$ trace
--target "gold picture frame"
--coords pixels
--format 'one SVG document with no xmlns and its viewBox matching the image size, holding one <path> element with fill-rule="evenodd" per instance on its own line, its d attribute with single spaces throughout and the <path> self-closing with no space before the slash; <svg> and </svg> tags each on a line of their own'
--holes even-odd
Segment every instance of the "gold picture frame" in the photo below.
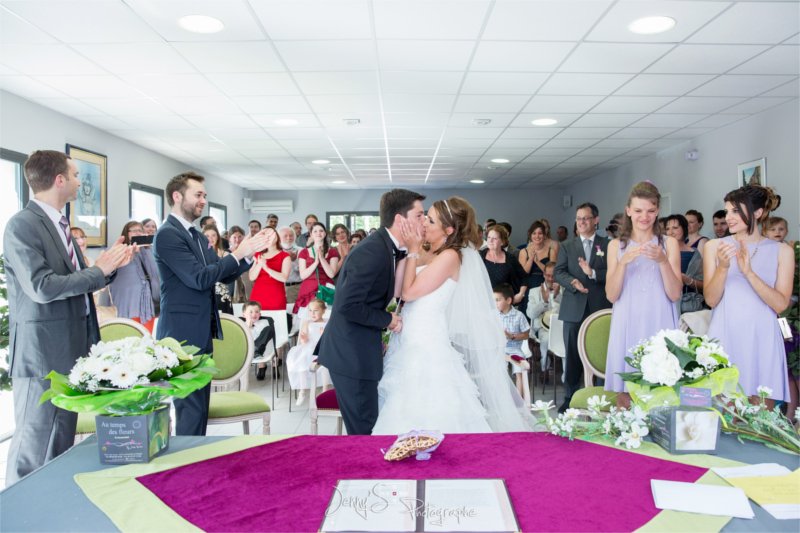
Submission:
<svg viewBox="0 0 800 533">
<path fill-rule="evenodd" d="M 107 247 L 107 156 L 82 148 L 72 145 L 66 144 L 66 153 L 78 166 L 80 185 L 76 200 L 69 203 L 69 218 L 71 226 L 82 228 L 87 238 L 87 247 Z"/>
</svg>

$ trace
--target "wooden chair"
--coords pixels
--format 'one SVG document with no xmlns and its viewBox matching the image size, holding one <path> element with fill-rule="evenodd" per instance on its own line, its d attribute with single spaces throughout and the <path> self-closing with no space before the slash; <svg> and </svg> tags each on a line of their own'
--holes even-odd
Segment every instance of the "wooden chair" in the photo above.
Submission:
<svg viewBox="0 0 800 533">
<path fill-rule="evenodd" d="M 309 369 L 311 373 L 309 393 L 309 416 L 311 424 L 310 434 L 314 435 L 318 435 L 318 419 L 320 416 L 327 417 L 335 417 L 337 423 L 336 435 L 342 435 L 343 421 L 334 388 L 316 395 L 317 383 L 317 372 L 321 367 L 316 361 L 312 363 Z"/>
<path fill-rule="evenodd" d="M 215 339 L 213 354 L 215 364 L 219 372 L 211 383 L 212 389 L 210 400 L 208 425 L 242 422 L 244 434 L 249 434 L 249 420 L 262 420 L 262 434 L 270 434 L 270 404 L 258 394 L 247 392 L 249 371 L 254 351 L 253 339 L 242 321 L 232 315 L 221 313 L 220 318 L 224 340 Z M 238 390 L 227 390 L 232 386 Z"/>
<path fill-rule="evenodd" d="M 588 316 L 580 327 L 577 340 L 579 356 L 583 365 L 584 381 L 585 387 L 574 393 L 570 403 L 570 407 L 584 410 L 588 410 L 588 399 L 593 396 L 600 396 L 605 395 L 611 406 L 616 404 L 616 393 L 605 391 L 602 386 L 595 386 L 595 378 L 605 379 L 605 371 L 612 312 L 612 309 L 603 309 Z"/>
</svg>

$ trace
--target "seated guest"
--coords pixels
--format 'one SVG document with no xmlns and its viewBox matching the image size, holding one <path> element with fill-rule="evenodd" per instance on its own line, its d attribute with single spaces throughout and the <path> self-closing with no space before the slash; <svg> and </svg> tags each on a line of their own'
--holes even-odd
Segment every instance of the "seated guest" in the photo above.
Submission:
<svg viewBox="0 0 800 533">
<path fill-rule="evenodd" d="M 250 298 L 250 300 L 257 301 L 261 304 L 261 309 L 271 311 L 286 311 L 286 294 L 285 283 L 291 271 L 291 259 L 289 254 L 280 248 L 280 238 L 277 231 L 270 226 L 265 228 L 267 243 L 264 249 L 254 254 L 253 263 L 248 274 L 250 280 L 254 283 Z"/>
<path fill-rule="evenodd" d="M 323 317 L 327 306 L 322 300 L 314 299 L 307 304 L 308 315 L 301 325 L 298 340 L 298 345 L 292 348 L 287 355 L 287 370 L 291 388 L 299 391 L 296 403 L 297 407 L 302 405 L 309 390 L 311 373 L 309 369 L 314 358 L 313 351 L 320 339 L 327 322 Z M 328 370 L 321 366 L 316 372 L 323 387 L 323 391 L 331 389 L 332 384 Z M 309 391 L 313 395 L 317 391 Z"/>
<path fill-rule="evenodd" d="M 155 220 L 149 218 L 145 218 L 142 222 L 142 225 L 145 231 L 145 234 L 149 236 L 155 234 L 158 228 Z"/>
<path fill-rule="evenodd" d="M 703 265 L 702 258 L 698 250 L 690 247 L 685 241 L 688 234 L 688 223 L 686 218 L 678 213 L 666 217 L 667 234 L 678 241 L 681 261 L 681 277 L 683 286 L 679 309 L 681 313 L 698 311 L 703 308 L 703 298 L 702 294 L 703 284 Z"/>
<path fill-rule="evenodd" d="M 241 317 L 250 333 L 254 343 L 254 360 L 263 357 L 269 342 L 275 338 L 275 332 L 274 325 L 271 318 L 261 316 L 261 307 L 259 302 L 255 301 L 249 301 L 244 304 Z M 261 380 L 265 379 L 267 363 L 266 361 L 257 362 L 256 373 L 256 379 Z"/>
<path fill-rule="evenodd" d="M 698 250 L 702 256 L 703 253 L 704 245 L 709 239 L 700 234 L 704 221 L 703 216 L 698 210 L 690 209 L 685 214 L 688 225 L 689 232 L 686 238 L 690 247 Z"/>
<path fill-rule="evenodd" d="M 516 258 L 507 253 L 505 249 L 508 245 L 508 233 L 504 226 L 498 224 L 490 228 L 487 237 L 487 248 L 479 251 L 490 278 L 490 282 L 493 287 L 505 283 L 510 284 L 515 292 L 513 300 L 514 304 L 519 304 L 523 299 L 527 290 L 524 280 L 526 273 Z"/>
<path fill-rule="evenodd" d="M 561 301 L 561 286 L 556 283 L 554 278 L 555 262 L 545 264 L 544 275 L 544 281 L 539 287 L 529 290 L 528 297 L 527 316 L 532 320 L 531 338 L 535 338 L 539 343 L 542 356 L 542 371 L 546 370 L 547 360 L 546 356 L 549 344 L 549 329 L 545 327 L 543 319 L 546 313 L 552 312 L 556 314 Z"/>
<path fill-rule="evenodd" d="M 249 283 L 248 274 L 244 274 L 228 285 L 229 294 L 232 294 L 232 302 L 237 304 L 246 303 L 249 299 L 249 295 L 253 285 Z M 229 238 L 229 246 L 228 250 L 231 254 L 236 250 L 241 242 L 245 238 L 245 233 L 244 229 L 235 225 L 228 230 Z M 247 284 L 245 281 L 247 278 Z"/>
<path fill-rule="evenodd" d="M 715 238 L 719 239 L 724 237 L 728 235 L 728 230 L 727 223 L 725 218 L 726 214 L 724 208 L 715 212 L 712 218 L 713 222 L 713 226 Z"/>
<path fill-rule="evenodd" d="M 311 225 L 310 234 L 307 247 L 298 254 L 299 271 L 302 281 L 297 299 L 293 311 L 295 315 L 307 306 L 310 301 L 314 299 L 320 286 L 333 285 L 333 278 L 336 273 L 340 259 L 337 251 L 329 246 L 328 232 L 323 223 L 316 222 Z"/>
<path fill-rule="evenodd" d="M 513 307 L 512 303 L 514 292 L 510 284 L 504 283 L 494 287 L 494 295 L 497 311 L 504 330 L 504 334 L 507 339 L 505 353 L 507 357 L 524 357 L 522 350 L 522 343 L 528 339 L 530 327 L 528 322 L 523 313 Z M 523 374 L 525 370 L 519 365 L 511 364 L 512 372 L 515 376 L 515 383 L 520 396 L 524 396 Z"/>
<path fill-rule="evenodd" d="M 112 305 L 116 307 L 118 317 L 130 319 L 142 324 L 146 329 L 152 333 L 156 315 L 154 300 L 160 298 L 160 280 L 158 270 L 150 246 L 143 246 L 134 248 L 138 251 L 127 265 L 118 269 L 117 274 L 112 283 L 108 286 Z M 125 245 L 131 244 L 131 237 L 145 235 L 144 229 L 141 223 L 136 220 L 126 223 L 122 230 Z"/>
</svg>

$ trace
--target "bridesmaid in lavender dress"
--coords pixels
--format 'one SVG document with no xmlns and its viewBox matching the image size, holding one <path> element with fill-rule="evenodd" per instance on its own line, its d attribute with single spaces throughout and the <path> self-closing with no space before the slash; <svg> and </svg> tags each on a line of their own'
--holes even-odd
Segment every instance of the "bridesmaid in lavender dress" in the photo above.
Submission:
<svg viewBox="0 0 800 533">
<path fill-rule="evenodd" d="M 635 371 L 623 360 L 634 346 L 663 329 L 674 329 L 678 323 L 675 302 L 681 295 L 680 254 L 678 242 L 670 236 L 662 236 L 657 222 L 661 195 L 651 182 L 640 182 L 633 187 L 629 196 L 620 237 L 611 241 L 608 247 L 608 268 L 606 280 L 606 296 L 613 304 L 612 317 L 607 356 L 605 390 L 617 392 L 617 404 L 621 407 L 628 407 L 631 399 L 625 391 L 625 385 L 618 373 Z"/>
<path fill-rule="evenodd" d="M 745 393 L 755 399 L 759 385 L 769 387 L 773 392 L 768 396 L 774 400 L 789 400 L 789 391 L 784 344 L 777 320 L 777 314 L 785 310 L 790 303 L 794 265 L 794 255 L 790 246 L 762 237 L 757 224 L 764 221 L 779 204 L 779 200 L 770 188 L 759 186 L 746 186 L 728 193 L 725 197 L 726 220 L 731 236 L 713 240 L 706 244 L 704 258 L 705 300 L 713 309 L 708 335 L 719 340 L 740 372 L 740 383 Z M 769 401 L 770 410 L 774 402 Z"/>
</svg>

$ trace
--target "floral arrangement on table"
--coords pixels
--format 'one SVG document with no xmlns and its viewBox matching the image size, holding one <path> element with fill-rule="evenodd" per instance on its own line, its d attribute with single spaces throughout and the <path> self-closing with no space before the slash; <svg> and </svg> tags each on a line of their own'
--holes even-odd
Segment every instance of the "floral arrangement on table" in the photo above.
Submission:
<svg viewBox="0 0 800 533">
<path fill-rule="evenodd" d="M 738 386 L 739 373 L 737 368 L 730 363 L 729 358 L 720 344 L 704 335 L 700 336 L 689 334 L 680 330 L 663 330 L 631 349 L 631 357 L 625 357 L 626 362 L 636 371 L 619 374 L 625 382 L 633 403 L 648 411 L 654 407 L 680 404 L 679 393 L 681 385 L 710 389 L 713 397 L 725 393 L 735 393 Z"/>
<path fill-rule="evenodd" d="M 791 421 L 782 414 L 778 405 L 771 410 L 766 407 L 766 399 L 771 396 L 773 392 L 770 388 L 762 386 L 758 387 L 759 403 L 753 404 L 744 393 L 723 394 L 715 406 L 722 414 L 723 423 L 722 431 L 736 435 L 739 440 L 750 440 L 762 443 L 768 447 L 783 451 L 800 454 L 800 434 Z M 800 422 L 800 410 L 794 416 Z"/>
<path fill-rule="evenodd" d="M 605 395 L 599 396 L 595 395 L 588 399 L 588 413 L 582 410 L 570 408 L 553 419 L 549 414 L 554 406 L 552 401 L 544 402 L 538 399 L 531 408 L 539 424 L 545 427 L 551 434 L 568 438 L 572 440 L 576 437 L 596 437 L 600 436 L 613 439 L 616 446 L 624 446 L 628 449 L 635 449 L 640 447 L 643 439 L 649 433 L 647 413 L 640 406 L 634 406 L 630 409 L 619 409 L 612 406 L 606 414 L 601 411 L 610 405 Z"/>
<path fill-rule="evenodd" d="M 77 360 L 68 376 L 52 371 L 44 378 L 50 380 L 50 388 L 41 396 L 40 403 L 50 400 L 55 405 L 68 411 L 93 413 L 100 415 L 138 415 L 153 412 L 169 397 L 183 398 L 208 384 L 216 370 L 209 354 L 197 355 L 199 348 L 184 346 L 173 338 L 166 338 L 156 341 L 151 336 L 132 337 L 106 342 L 102 341 L 92 346 L 88 355 Z"/>
</svg>

